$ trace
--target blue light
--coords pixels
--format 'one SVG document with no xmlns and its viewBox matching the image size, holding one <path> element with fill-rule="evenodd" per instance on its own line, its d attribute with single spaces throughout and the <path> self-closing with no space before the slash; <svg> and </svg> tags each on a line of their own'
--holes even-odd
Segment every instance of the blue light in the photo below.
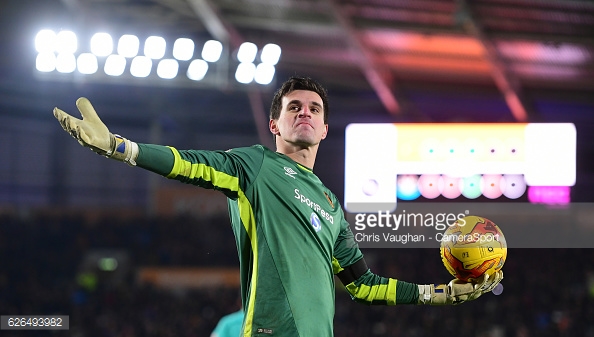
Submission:
<svg viewBox="0 0 594 337">
<path fill-rule="evenodd" d="M 413 200 L 418 198 L 421 194 L 417 183 L 419 178 L 415 175 L 405 175 L 397 177 L 397 186 L 396 190 L 397 194 L 397 198 L 404 200 Z"/>
</svg>

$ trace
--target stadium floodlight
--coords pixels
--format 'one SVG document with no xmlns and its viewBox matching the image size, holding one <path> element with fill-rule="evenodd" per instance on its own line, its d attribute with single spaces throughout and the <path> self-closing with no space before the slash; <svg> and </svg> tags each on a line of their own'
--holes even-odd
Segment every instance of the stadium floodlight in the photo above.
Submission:
<svg viewBox="0 0 594 337">
<path fill-rule="evenodd" d="M 70 54 L 74 54 L 78 48 L 77 38 L 74 32 L 66 30 L 59 32 L 56 36 L 56 46 L 55 50 L 59 53 Z"/>
<path fill-rule="evenodd" d="M 215 79 L 207 84 L 217 85 L 227 82 L 220 78 L 229 76 L 228 70 L 230 54 L 221 41 L 209 40 L 204 43 L 199 58 L 196 42 L 189 38 L 178 38 L 174 41 L 167 41 L 164 37 L 153 35 L 141 41 L 137 35 L 128 34 L 113 36 L 106 32 L 94 32 L 86 42 L 77 40 L 76 34 L 69 30 L 60 30 L 43 29 L 38 31 L 35 37 L 35 48 L 37 52 L 35 66 L 38 71 L 44 73 L 74 73 L 88 75 L 90 80 L 102 69 L 106 76 L 123 76 L 128 70 L 133 77 L 142 78 L 149 77 L 150 82 L 159 78 L 177 81 L 180 73 L 186 71 L 187 78 L 193 81 L 200 81 L 204 79 L 209 70 L 209 63 L 217 64 L 223 58 L 223 62 L 216 67 L 223 70 L 214 75 Z M 260 52 L 255 43 L 245 42 L 235 51 L 239 62 L 234 76 L 239 83 L 248 84 L 254 82 L 265 86 L 271 83 L 275 75 L 275 67 L 280 58 L 281 48 L 275 44 L 266 44 Z M 177 84 L 188 85 L 183 79 Z M 257 66 L 256 58 L 262 63 Z M 58 75 L 62 79 L 67 78 L 62 75 Z M 79 45 L 84 47 L 82 51 Z M 155 69 L 153 74 L 153 64 Z"/>
<path fill-rule="evenodd" d="M 195 47 L 194 43 L 191 39 L 185 38 L 179 38 L 174 42 L 173 51 L 173 55 L 175 59 L 182 61 L 187 61 L 191 59 L 194 53 L 194 49 Z"/>
<path fill-rule="evenodd" d="M 157 74 L 160 78 L 167 79 L 172 79 L 176 77 L 179 69 L 179 65 L 177 61 L 173 59 L 164 59 L 160 61 L 159 62 L 157 68 Z"/>
<path fill-rule="evenodd" d="M 201 56 L 205 61 L 210 62 L 216 62 L 220 59 L 222 52 L 223 46 L 222 46 L 221 42 L 214 40 L 209 40 L 204 44 Z"/>
<path fill-rule="evenodd" d="M 117 55 L 113 54 L 113 55 L 108 56 L 105 62 L 104 68 L 104 72 L 108 75 L 113 76 L 120 76 L 124 73 L 126 65 L 126 61 L 125 57 L 121 55 Z"/>
<path fill-rule="evenodd" d="M 36 60 L 36 69 L 41 72 L 51 72 L 55 70 L 56 68 L 56 57 L 54 53 L 52 52 L 42 52 L 37 55 Z"/>
<path fill-rule="evenodd" d="M 68 53 L 61 53 L 57 55 L 56 60 L 56 69 L 58 72 L 65 73 L 72 73 L 76 68 L 76 60 L 74 54 Z"/>
<path fill-rule="evenodd" d="M 139 48 L 140 42 L 138 36 L 126 34 L 121 36 L 118 42 L 117 53 L 122 56 L 131 58 L 137 56 Z"/>
<path fill-rule="evenodd" d="M 130 73 L 135 77 L 146 77 L 150 74 L 152 66 L 152 59 L 146 56 L 138 56 L 133 59 L 131 64 Z"/>
<path fill-rule="evenodd" d="M 237 57 L 240 63 L 250 63 L 254 61 L 258 51 L 257 46 L 253 43 L 249 42 L 245 42 L 241 44 L 237 54 Z"/>
<path fill-rule="evenodd" d="M 92 36 L 90 43 L 91 52 L 97 56 L 101 57 L 110 55 L 113 51 L 113 40 L 111 36 L 107 33 L 97 33 Z"/>
<path fill-rule="evenodd" d="M 144 53 L 146 57 L 153 59 L 162 59 L 165 54 L 166 46 L 166 42 L 164 38 L 157 36 L 151 36 L 146 39 L 144 46 Z"/>
<path fill-rule="evenodd" d="M 273 65 L 265 63 L 261 63 L 256 67 L 255 76 L 254 80 L 259 84 L 266 85 L 270 83 L 274 77 L 275 69 Z"/>
<path fill-rule="evenodd" d="M 94 55 L 90 53 L 83 53 L 78 56 L 77 61 L 77 68 L 80 73 L 85 74 L 92 74 L 97 72 L 98 68 L 98 64 L 97 57 Z"/>
<path fill-rule="evenodd" d="M 206 74 L 208 70 L 208 64 L 205 60 L 196 59 L 191 62 L 188 68 L 187 73 L 187 77 L 192 80 L 197 81 L 199 81 L 203 79 Z"/>
<path fill-rule="evenodd" d="M 38 53 L 54 52 L 56 45 L 56 33 L 51 30 L 45 29 L 39 31 L 36 36 L 35 41 L 35 48 Z"/>
<path fill-rule="evenodd" d="M 281 54 L 281 47 L 275 44 L 268 44 L 263 47 L 260 57 L 260 58 L 262 62 L 273 66 L 277 64 L 280 58 Z"/>
<path fill-rule="evenodd" d="M 240 83 L 247 84 L 253 81 L 255 74 L 256 70 L 256 66 L 252 63 L 246 63 L 248 62 L 244 63 L 240 63 L 236 71 L 235 75 L 235 79 Z"/>
</svg>

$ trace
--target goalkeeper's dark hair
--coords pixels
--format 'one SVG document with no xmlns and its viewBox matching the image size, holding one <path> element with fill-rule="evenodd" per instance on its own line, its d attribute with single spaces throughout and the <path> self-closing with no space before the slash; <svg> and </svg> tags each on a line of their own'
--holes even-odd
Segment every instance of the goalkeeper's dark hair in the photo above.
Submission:
<svg viewBox="0 0 594 337">
<path fill-rule="evenodd" d="M 306 90 L 316 92 L 321 98 L 323 103 L 324 117 L 324 123 L 328 125 L 329 108 L 327 90 L 318 82 L 308 77 L 293 76 L 283 83 L 279 89 L 276 92 L 273 98 L 270 110 L 270 119 L 277 120 L 280 116 L 282 105 L 282 98 L 287 95 L 296 90 Z"/>
</svg>

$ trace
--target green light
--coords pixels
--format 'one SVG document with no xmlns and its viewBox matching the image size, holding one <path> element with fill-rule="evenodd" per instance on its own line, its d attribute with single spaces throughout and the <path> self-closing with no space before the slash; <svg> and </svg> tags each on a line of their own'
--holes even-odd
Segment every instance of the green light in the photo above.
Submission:
<svg viewBox="0 0 594 337">
<path fill-rule="evenodd" d="M 117 269 L 118 263 L 116 259 L 114 258 L 101 258 L 98 262 L 98 267 L 103 271 L 113 271 Z"/>
<path fill-rule="evenodd" d="M 478 197 L 482 194 L 480 187 L 480 183 L 481 175 L 472 175 L 474 176 L 467 177 L 463 179 L 463 186 L 462 195 L 469 199 L 474 199 Z"/>
<path fill-rule="evenodd" d="M 76 280 L 77 284 L 86 289 L 90 291 L 94 291 L 96 289 L 97 285 L 97 278 L 94 273 L 90 273 L 86 272 L 88 273 L 81 273 L 77 275 Z"/>
</svg>

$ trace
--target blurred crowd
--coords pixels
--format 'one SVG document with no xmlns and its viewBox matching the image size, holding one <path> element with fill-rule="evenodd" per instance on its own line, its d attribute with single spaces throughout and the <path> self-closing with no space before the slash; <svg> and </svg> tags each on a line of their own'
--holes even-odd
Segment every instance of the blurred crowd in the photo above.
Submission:
<svg viewBox="0 0 594 337">
<path fill-rule="evenodd" d="M 0 214 L 0 314 L 5 315 L 69 315 L 70 331 L 2 331 L 1 336 L 78 336 L 82 337 L 187 336 L 209 336 L 220 317 L 237 310 L 238 288 L 179 289 L 173 291 L 139 283 L 133 271 L 143 266 L 181 267 L 237 267 L 238 261 L 233 234 L 226 215 L 203 218 L 192 216 L 158 217 L 154 216 L 100 217 L 91 218 L 81 215 L 17 214 Z M 344 337 L 379 336 L 450 336 L 463 337 L 594 336 L 594 249 L 510 249 L 504 269 L 504 292 L 498 296 L 487 294 L 475 301 L 452 307 L 399 306 L 395 307 L 367 306 L 353 302 L 338 282 L 336 296 L 335 336 Z M 375 273 L 417 283 L 448 282 L 451 278 L 441 263 L 438 249 L 364 249 L 366 260 Z M 85 254 L 95 249 L 115 249 L 126 252 L 129 259 L 123 279 L 112 283 L 100 277 L 93 282 L 85 282 L 81 268 Z"/>
</svg>

